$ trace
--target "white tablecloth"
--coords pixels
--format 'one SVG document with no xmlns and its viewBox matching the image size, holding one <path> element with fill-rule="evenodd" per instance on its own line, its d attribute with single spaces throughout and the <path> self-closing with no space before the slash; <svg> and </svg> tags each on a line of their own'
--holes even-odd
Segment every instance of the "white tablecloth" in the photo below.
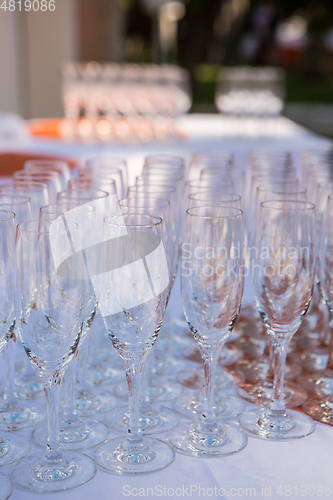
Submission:
<svg viewBox="0 0 333 500">
<path fill-rule="evenodd" d="M 54 500 L 85 500 L 96 499 L 119 500 L 123 498 L 190 498 L 194 499 L 211 498 L 269 498 L 274 499 L 293 498 L 316 499 L 333 497 L 333 427 L 318 423 L 315 432 L 307 438 L 286 442 L 274 442 L 250 438 L 247 447 L 240 453 L 224 458 L 193 458 L 177 453 L 174 463 L 161 472 L 137 477 L 115 476 L 99 470 L 91 482 L 75 490 L 51 495 Z M 62 155 L 84 158 L 105 152 L 129 158 L 130 182 L 140 172 L 143 156 L 148 153 L 161 150 L 171 153 L 181 153 L 188 157 L 191 153 L 199 151 L 215 151 L 226 149 L 234 152 L 237 164 L 247 167 L 250 150 L 260 147 L 267 148 L 281 148 L 292 151 L 296 163 L 298 163 L 301 150 L 327 144 L 327 140 L 317 137 L 286 119 L 281 118 L 276 122 L 247 122 L 237 123 L 215 115 L 188 115 L 181 120 L 178 127 L 188 135 L 186 139 L 163 145 L 152 144 L 148 146 L 135 144 L 99 145 L 65 144 L 59 141 L 23 139 L 11 143 L 9 147 L 0 141 L 0 150 L 25 151 Z M 175 282 L 168 308 L 169 315 L 182 316 L 179 282 Z M 51 496 L 32 494 L 15 488 L 12 496 L 13 500 L 40 498 L 41 500 Z M 247 281 L 244 296 L 245 303 L 251 301 L 253 296 L 251 283 Z M 1 472 L 10 474 L 10 468 L 3 468 Z M 21 433 L 28 438 L 29 431 Z M 93 449 L 86 452 L 92 456 Z M 160 439 L 168 439 L 163 434 Z M 109 436 L 116 436 L 111 431 Z"/>
</svg>

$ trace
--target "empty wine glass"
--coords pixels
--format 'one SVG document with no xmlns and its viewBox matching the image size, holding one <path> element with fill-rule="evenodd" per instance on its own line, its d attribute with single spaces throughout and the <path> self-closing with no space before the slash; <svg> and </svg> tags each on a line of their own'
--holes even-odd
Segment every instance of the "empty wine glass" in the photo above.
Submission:
<svg viewBox="0 0 333 500">
<path fill-rule="evenodd" d="M 15 351 L 17 334 L 14 322 L 10 329 L 10 335 L 4 353 L 5 358 L 6 384 L 4 394 L 4 401 L 0 408 L 0 429 L 5 430 L 17 430 L 31 427 L 38 424 L 44 420 L 46 415 L 43 406 L 36 403 L 26 402 L 22 402 L 17 395 L 15 385 Z M 20 223 L 30 221 L 32 217 L 32 212 L 30 198 L 28 197 L 16 194 L 8 195 L 0 194 L 0 210 L 13 211 L 16 216 L 16 223 Z M 24 380 L 23 385 L 27 387 L 27 377 L 29 377 L 29 369 L 26 370 L 23 366 Z M 35 371 L 31 368 L 34 373 Z"/>
<path fill-rule="evenodd" d="M 81 243 L 77 224 L 59 217 L 55 220 L 33 221 L 21 224 L 17 226 L 16 279 L 16 319 L 20 337 L 27 355 L 43 381 L 46 399 L 48 430 L 48 438 L 45 453 L 36 453 L 19 462 L 12 472 L 13 481 L 21 488 L 40 493 L 68 490 L 81 485 L 93 478 L 96 472 L 96 465 L 90 457 L 73 451 L 62 452 L 58 434 L 58 409 L 60 381 L 76 351 L 83 327 L 83 313 L 84 283 L 87 272 L 81 249 Z"/>
<path fill-rule="evenodd" d="M 95 447 L 106 439 L 108 432 L 107 427 L 101 422 L 95 419 L 89 418 L 79 418 L 75 406 L 75 399 L 77 364 L 77 358 L 80 357 L 80 352 L 83 342 L 87 342 L 86 338 L 97 311 L 98 307 L 98 298 L 92 285 L 89 277 L 85 280 L 84 309 L 84 321 L 78 347 L 75 355 L 64 377 L 65 387 L 65 394 L 62 415 L 59 425 L 59 440 L 63 450 L 70 449 L 80 450 L 79 449 Z M 62 217 L 78 224 L 80 229 L 81 241 L 84 249 L 88 249 L 96 241 L 97 237 L 96 213 L 93 206 L 86 204 L 78 206 L 74 203 L 59 203 L 59 204 L 42 207 L 40 213 L 40 217 L 41 221 L 48 219 L 56 219 Z M 47 440 L 47 425 L 43 424 L 36 427 L 32 434 L 32 438 L 35 444 L 45 447 Z"/>
<path fill-rule="evenodd" d="M 219 353 L 231 332 L 240 310 L 244 284 L 243 261 L 243 219 L 241 210 L 223 206 L 190 207 L 186 213 L 185 231 L 182 248 L 182 264 L 181 287 L 183 308 L 187 321 L 200 350 L 204 364 L 205 380 L 205 396 L 202 414 L 200 422 L 183 424 L 176 427 L 169 436 L 170 443 L 181 452 L 193 456 L 221 456 L 238 452 L 247 445 L 247 437 L 235 425 L 218 423 L 215 414 L 214 380 Z M 232 405 L 229 396 L 225 398 L 225 406 Z"/>
<path fill-rule="evenodd" d="M 14 309 L 14 266 L 15 244 L 15 229 L 16 225 L 15 214 L 10 211 L 0 210 L 0 295 L 1 304 L 0 315 L 0 352 L 1 354 L 10 335 L 10 329 L 13 324 L 15 318 Z M 25 438 L 16 433 L 3 432 L 0 436 L 0 467 L 8 466 L 16 462 L 26 456 L 30 450 L 30 444 Z M 0 476 L 0 494 L 4 491 L 10 491 L 10 486 L 6 477 Z"/>
<path fill-rule="evenodd" d="M 65 161 L 59 160 L 55 160 L 47 158 L 48 159 L 36 159 L 30 160 L 24 163 L 24 170 L 27 170 L 29 172 L 50 172 L 54 171 L 59 173 L 61 177 L 61 181 L 62 189 L 66 189 L 67 184 L 71 177 L 69 165 Z"/>
<path fill-rule="evenodd" d="M 303 406 L 306 413 L 317 420 L 327 423 L 332 424 L 333 420 L 333 321 L 332 282 L 333 284 L 332 261 L 333 227 L 332 226 L 333 202 L 333 195 L 329 195 L 327 202 L 327 206 L 325 216 L 322 227 L 321 240 L 319 273 L 320 287 L 322 295 L 328 308 L 329 314 L 330 337 L 328 361 L 325 369 L 303 377 L 307 384 L 318 396 L 306 402 Z"/>
<path fill-rule="evenodd" d="M 167 407 L 151 403 L 148 382 L 148 365 L 155 362 L 154 356 L 154 352 L 150 351 L 148 361 L 145 365 L 142 378 L 142 388 L 140 398 L 139 424 L 144 434 L 149 435 L 169 431 L 177 424 L 179 419 L 174 412 Z M 169 285 L 169 289 L 171 288 L 172 278 L 172 247 L 173 227 L 170 206 L 170 202 L 164 199 L 147 196 L 143 197 L 122 199 L 118 203 L 123 214 L 137 213 L 153 215 L 161 217 L 164 223 L 165 233 L 165 243 L 166 253 L 169 257 L 168 267 L 170 272 Z M 128 407 L 120 406 L 106 416 L 106 421 L 109 426 L 119 431 L 124 432 L 128 426 Z M 122 384 L 120 388 L 124 395 L 125 389 Z"/>
<path fill-rule="evenodd" d="M 271 338 L 274 358 L 274 372 L 273 399 L 268 409 L 261 408 L 244 412 L 240 419 L 240 424 L 249 434 L 261 438 L 274 440 L 300 438 L 312 433 L 315 427 L 311 419 L 297 411 L 286 410 L 284 399 L 284 380 L 285 362 L 288 346 L 293 336 L 298 329 L 309 307 L 314 287 L 316 252 L 316 226 L 314 205 L 308 202 L 298 201 L 276 200 L 261 203 L 260 214 L 256 236 L 256 253 L 252 268 L 256 303 L 268 334 Z"/>
<path fill-rule="evenodd" d="M 139 422 L 140 375 L 149 351 L 153 347 L 162 324 L 168 292 L 169 280 L 168 259 L 164 249 L 163 223 L 161 218 L 142 214 L 128 214 L 121 216 L 107 217 L 104 222 L 104 243 L 105 247 L 103 267 L 105 271 L 101 285 L 101 311 L 107 331 L 115 349 L 124 362 L 129 392 L 129 428 L 126 438 L 120 437 L 108 440 L 97 448 L 94 458 L 97 464 L 104 469 L 116 474 L 139 474 L 151 472 L 164 468 L 174 460 L 174 452 L 169 445 L 157 439 L 142 437 Z"/>
</svg>

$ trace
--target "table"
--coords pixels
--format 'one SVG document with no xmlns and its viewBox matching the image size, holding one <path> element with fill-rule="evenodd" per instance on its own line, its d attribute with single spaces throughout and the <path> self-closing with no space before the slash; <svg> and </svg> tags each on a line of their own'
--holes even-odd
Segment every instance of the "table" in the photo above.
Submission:
<svg viewBox="0 0 333 500">
<path fill-rule="evenodd" d="M 174 463 L 161 472 L 137 477 L 118 477 L 99 470 L 91 482 L 75 490 L 51 495 L 53 500 L 87 500 L 92 498 L 114 500 L 125 498 L 191 498 L 195 500 L 205 498 L 270 498 L 274 500 L 288 498 L 333 498 L 333 476 L 331 470 L 333 466 L 333 429 L 328 425 L 317 423 L 315 432 L 306 438 L 287 442 L 274 442 L 250 438 L 247 447 L 240 453 L 224 458 L 193 458 L 177 453 Z M 217 115 L 188 115 L 179 121 L 178 126 L 186 135 L 186 139 L 161 146 L 154 144 L 149 145 L 129 144 L 104 145 L 72 144 L 56 141 L 27 138 L 13 141 L 11 145 L 0 143 L 0 153 L 7 150 L 54 154 L 83 159 L 105 152 L 119 156 L 124 155 L 129 159 L 130 183 L 140 171 L 141 162 L 145 154 L 163 150 L 169 153 L 180 153 L 188 158 L 193 152 L 206 151 L 230 150 L 234 153 L 237 164 L 246 168 L 251 150 L 259 147 L 291 150 L 297 167 L 302 149 L 320 147 L 330 142 L 313 134 L 283 117 L 275 121 L 239 121 L 227 119 Z M 179 282 L 177 277 L 168 306 L 168 314 L 182 318 Z M 15 488 L 11 500 L 47 499 L 50 495 L 35 495 Z M 244 298 L 245 304 L 253 299 L 253 292 L 250 280 L 246 279 Z M 10 474 L 10 468 L 4 468 L 1 472 Z M 21 433 L 29 437 L 29 431 Z M 117 435 L 110 431 L 110 437 Z M 86 453 L 92 455 L 93 449 Z M 162 435 L 161 439 L 168 438 Z"/>
</svg>

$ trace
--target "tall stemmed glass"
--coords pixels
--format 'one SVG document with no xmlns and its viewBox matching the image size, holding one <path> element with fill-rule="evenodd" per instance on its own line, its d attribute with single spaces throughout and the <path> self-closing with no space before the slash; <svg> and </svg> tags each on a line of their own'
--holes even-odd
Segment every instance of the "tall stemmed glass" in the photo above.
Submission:
<svg viewBox="0 0 333 500">
<path fill-rule="evenodd" d="M 10 211 L 0 210 L 0 299 L 1 303 L 0 314 L 0 352 L 1 354 L 10 335 L 10 328 L 13 324 L 15 316 L 14 311 L 14 266 L 15 244 L 15 229 L 16 225 L 15 214 Z M 0 467 L 8 466 L 16 462 L 28 454 L 30 449 L 30 444 L 26 439 L 18 434 L 14 433 L 1 432 L 0 439 Z M 11 487 L 7 479 L 0 475 L 0 496 L 3 490 L 9 492 Z"/>
<path fill-rule="evenodd" d="M 129 427 L 126 439 L 122 437 L 109 440 L 98 447 L 95 453 L 95 460 L 99 466 L 115 474 L 139 474 L 151 472 L 164 468 L 174 460 L 174 452 L 169 445 L 157 439 L 142 437 L 139 422 L 139 410 L 140 378 L 143 365 L 150 350 L 153 346 L 161 327 L 165 310 L 169 284 L 168 258 L 164 248 L 164 235 L 162 219 L 154 216 L 137 214 L 126 214 L 128 215 L 107 217 L 104 221 L 104 247 L 103 278 L 101 284 L 101 311 L 107 331 L 115 349 L 124 362 L 129 392 Z"/>
<path fill-rule="evenodd" d="M 150 359 L 145 365 L 143 372 L 140 397 L 139 424 L 143 433 L 147 435 L 151 435 L 163 432 L 169 431 L 176 426 L 179 420 L 175 412 L 164 406 L 150 403 L 148 383 L 148 378 L 149 363 Z M 172 252 L 173 246 L 172 242 L 173 235 L 172 233 L 173 229 L 170 205 L 169 201 L 164 199 L 151 197 L 147 195 L 144 198 L 142 195 L 135 198 L 122 199 L 118 203 L 123 214 L 138 213 L 158 216 L 162 218 L 164 225 L 166 254 L 169 256 L 168 268 L 170 274 L 169 289 L 172 282 Z M 128 407 L 120 406 L 106 416 L 106 421 L 109 426 L 119 431 L 124 432 L 128 426 Z M 121 383 L 121 391 L 125 394 L 125 388 Z"/>
<path fill-rule="evenodd" d="M 307 401 L 303 406 L 306 413 L 315 419 L 332 425 L 333 421 L 333 389 L 332 385 L 333 373 L 333 295 L 332 291 L 333 279 L 333 261 L 332 257 L 333 241 L 333 194 L 328 197 L 325 217 L 322 226 L 319 265 L 319 279 L 321 292 L 329 311 L 330 340 L 329 345 L 329 353 L 327 365 L 324 370 L 316 372 L 315 374 L 310 375 L 310 380 L 308 380 L 308 385 L 314 387 L 313 392 L 317 392 L 318 396 Z"/>
<path fill-rule="evenodd" d="M 193 456 L 222 456 L 237 452 L 245 447 L 247 440 L 242 431 L 231 424 L 219 424 L 214 413 L 215 400 L 214 393 L 214 380 L 219 353 L 231 332 L 240 310 L 244 284 L 243 261 L 243 213 L 239 209 L 222 206 L 191 207 L 186 211 L 185 232 L 183 241 L 181 287 L 183 307 L 186 319 L 201 352 L 204 365 L 205 379 L 205 397 L 203 413 L 199 422 L 183 424 L 175 428 L 169 438 L 170 443 L 181 452 Z"/>
<path fill-rule="evenodd" d="M 85 280 L 84 309 L 84 319 L 83 326 L 76 354 L 73 358 L 63 380 L 65 387 L 64 406 L 61 420 L 59 426 L 59 438 L 62 449 L 73 449 L 77 450 L 96 446 L 105 440 L 108 434 L 108 429 L 103 423 L 95 419 L 89 418 L 79 418 L 75 409 L 75 398 L 77 363 L 81 347 L 86 338 L 97 311 L 99 298 L 93 287 L 88 275 Z M 93 206 L 86 204 L 78 206 L 74 203 L 60 203 L 58 204 L 41 207 L 40 216 L 40 220 L 51 219 L 55 219 L 62 217 L 77 223 L 80 229 L 81 242 L 84 249 L 88 249 L 97 239 L 97 229 L 95 208 Z M 43 424 L 35 428 L 32 434 L 32 438 L 35 444 L 45 447 L 47 440 L 47 425 Z"/>
<path fill-rule="evenodd" d="M 252 403 L 260 405 L 269 404 L 272 399 L 273 391 L 274 367 L 274 356 L 272 350 L 271 338 L 267 337 L 264 355 L 259 362 L 257 359 L 251 361 L 243 359 L 238 365 L 237 368 L 243 367 L 245 378 L 255 381 L 242 384 L 238 389 L 238 395 L 245 400 Z M 257 251 L 255 237 L 259 216 L 260 207 L 262 202 L 277 200 L 307 201 L 307 192 L 306 188 L 300 186 L 286 183 L 259 185 L 256 190 L 255 200 L 253 206 L 253 220 L 252 227 L 247 230 L 252 233 L 250 239 L 255 244 L 253 248 L 249 247 L 249 258 L 251 262 L 251 250 Z M 284 387 L 284 399 L 287 407 L 293 407 L 302 405 L 307 398 L 307 393 L 298 385 L 292 382 L 287 382 Z M 285 370 L 285 379 L 291 379 L 295 378 L 301 373 L 301 366 L 287 362 Z"/>
<path fill-rule="evenodd" d="M 77 393 L 75 404 L 78 415 L 90 417 L 99 413 L 105 413 L 113 409 L 118 404 L 116 399 L 108 390 L 91 390 L 91 386 L 94 386 L 95 378 L 94 374 L 95 370 L 94 367 L 89 366 L 89 343 L 82 343 L 80 357 L 78 365 L 78 378 L 80 387 Z M 110 195 L 105 191 L 93 189 L 80 189 L 77 188 L 58 193 L 58 203 L 68 203 L 79 206 L 85 204 L 92 205 L 96 211 L 97 233 L 96 243 L 102 242 L 103 222 L 104 217 L 111 213 L 116 213 L 117 207 L 117 199 L 116 195 Z M 111 367 L 108 377 L 109 381 L 114 381 L 118 378 L 115 370 Z M 100 345 L 100 336 L 93 340 Z M 97 370 L 100 380 L 100 370 Z M 98 362 L 98 358 L 93 360 Z M 88 375 L 92 376 L 92 381 Z"/>
<path fill-rule="evenodd" d="M 82 330 L 83 320 L 84 283 L 87 271 L 81 248 L 78 224 L 60 218 L 56 220 L 34 221 L 17 225 L 16 278 L 16 297 L 15 301 L 16 319 L 20 337 L 27 355 L 43 381 L 46 399 L 48 430 L 48 438 L 45 452 L 30 455 L 15 466 L 12 472 L 12 478 L 19 487 L 35 492 L 42 493 L 66 490 L 82 485 L 94 477 L 96 470 L 96 466 L 90 457 L 70 450 L 62 453 L 58 433 L 58 406 L 60 381 L 76 351 Z"/>
<path fill-rule="evenodd" d="M 4 400 L 0 407 L 0 430 L 19 430 L 37 425 L 45 419 L 45 409 L 39 404 L 28 402 L 23 402 L 18 397 L 15 386 L 15 351 L 17 336 L 15 322 L 10 329 L 10 333 L 6 347 L 4 351 L 6 376 L 6 384 L 4 394 Z M 29 222 L 32 217 L 32 211 L 30 198 L 28 197 L 16 194 L 9 195 L 0 194 L 0 210 L 13 211 L 16 217 L 16 223 Z M 27 377 L 29 377 L 29 370 L 24 370 L 24 366 L 23 368 L 25 379 L 25 387 L 27 382 Z M 35 376 L 35 371 L 31 368 L 34 373 Z"/>
<path fill-rule="evenodd" d="M 284 376 L 286 355 L 289 343 L 299 327 L 309 307 L 314 286 L 316 255 L 316 231 L 315 208 L 310 202 L 278 200 L 262 202 L 260 208 L 260 216 L 256 238 L 257 248 L 253 270 L 253 277 L 256 303 L 268 334 L 272 341 L 274 358 L 274 372 L 273 399 L 268 409 L 260 408 L 243 413 L 240 419 L 241 426 L 250 434 L 262 438 L 275 440 L 301 438 L 313 432 L 315 427 L 310 418 L 296 411 L 286 410 L 284 399 Z"/>
</svg>

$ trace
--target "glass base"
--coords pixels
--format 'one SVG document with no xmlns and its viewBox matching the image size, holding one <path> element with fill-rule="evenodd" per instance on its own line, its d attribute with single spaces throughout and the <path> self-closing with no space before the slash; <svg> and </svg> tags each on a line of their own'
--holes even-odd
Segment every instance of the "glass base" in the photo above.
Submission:
<svg viewBox="0 0 333 500">
<path fill-rule="evenodd" d="M 162 406 L 154 404 L 145 406 L 140 405 L 139 414 L 139 425 L 141 430 L 144 435 L 153 435 L 161 433 L 169 432 L 178 424 L 179 420 L 178 416 L 171 410 Z M 128 406 L 122 406 L 117 408 L 110 413 L 106 415 L 105 420 L 107 425 L 122 434 L 126 433 L 129 427 L 129 421 Z"/>
<path fill-rule="evenodd" d="M 75 406 L 75 411 L 79 417 L 91 417 L 95 416 L 99 414 L 104 414 L 109 412 L 117 406 L 118 402 L 117 400 L 109 391 L 100 389 L 99 391 L 95 387 L 93 391 L 88 390 L 81 390 L 76 393 Z"/>
<path fill-rule="evenodd" d="M 46 411 L 44 407 L 36 403 L 26 402 L 24 404 L 18 403 L 8 404 L 0 409 L 0 431 L 10 431 L 21 430 L 39 425 L 46 417 Z"/>
<path fill-rule="evenodd" d="M 59 440 L 62 450 L 79 450 L 91 448 L 97 446 L 106 440 L 108 435 L 108 427 L 100 421 L 88 418 L 87 418 L 70 421 L 64 422 L 65 421 L 59 423 Z M 35 444 L 43 448 L 46 448 L 48 433 L 47 424 L 44 424 L 37 427 L 32 434 L 32 439 Z"/>
<path fill-rule="evenodd" d="M 261 406 L 267 406 L 272 402 L 273 396 L 273 383 L 265 381 L 258 384 L 250 383 L 246 383 L 239 386 L 237 390 L 237 395 L 247 402 Z M 291 382 L 289 382 L 284 385 L 284 400 L 286 407 L 294 407 L 302 405 L 308 398 L 307 392 L 303 388 L 296 384 Z"/>
<path fill-rule="evenodd" d="M 239 361 L 236 365 L 236 369 L 243 373 L 244 377 L 250 381 L 255 382 L 261 381 L 266 379 L 269 367 L 268 361 L 251 360 L 244 359 Z M 291 363 L 287 362 L 285 366 L 285 380 L 293 379 L 300 375 L 302 370 L 301 367 L 296 364 Z"/>
<path fill-rule="evenodd" d="M 73 451 L 67 451 L 62 454 L 62 458 L 57 465 L 51 465 L 46 463 L 44 453 L 33 454 L 16 464 L 12 471 L 12 478 L 17 487 L 37 493 L 47 493 L 63 491 L 73 489 L 86 483 L 94 477 L 97 471 L 96 465 L 92 459 L 86 455 Z"/>
<path fill-rule="evenodd" d="M 13 489 L 13 485 L 11 479 L 7 476 L 3 474 L 0 474 L 0 500 L 7 500 L 10 496 L 12 493 Z"/>
<path fill-rule="evenodd" d="M 320 397 L 316 397 L 307 401 L 303 406 L 304 411 L 312 418 L 321 422 L 328 424 L 333 425 L 333 401 L 327 398 Z"/>
<path fill-rule="evenodd" d="M 186 418 L 193 419 L 198 419 L 204 414 L 204 391 L 190 393 L 186 392 L 177 399 L 174 403 L 174 409 L 181 415 Z M 224 394 L 219 395 L 218 391 L 215 395 L 215 402 L 214 413 L 217 418 L 225 420 L 229 420 L 238 417 L 244 410 L 244 404 L 236 397 Z"/>
<path fill-rule="evenodd" d="M 159 403 L 163 402 L 172 401 L 176 398 L 179 397 L 182 392 L 182 387 L 176 382 L 171 381 L 164 378 L 157 377 L 154 382 L 149 381 L 148 387 L 148 391 L 149 399 L 152 403 Z M 122 399 L 128 399 L 128 386 L 126 380 L 119 384 L 115 389 L 115 395 Z"/>
<path fill-rule="evenodd" d="M 251 410 L 243 413 L 240 419 L 240 425 L 248 434 L 262 439 L 277 440 L 285 440 L 301 438 L 313 433 L 315 429 L 315 423 L 307 416 L 295 410 L 286 410 L 279 415 L 275 414 L 273 415 L 269 409 L 262 408 Z"/>
<path fill-rule="evenodd" d="M 98 466 L 107 471 L 119 475 L 135 475 L 152 473 L 165 468 L 173 462 L 175 458 L 175 452 L 169 445 L 155 438 L 143 438 L 140 443 L 133 445 L 123 437 L 119 437 L 107 441 L 99 446 L 95 452 L 94 459 Z"/>
<path fill-rule="evenodd" d="M 318 371 L 311 374 L 303 375 L 297 379 L 298 383 L 308 391 L 319 396 L 327 396 L 333 394 L 333 382 L 332 371 L 328 371 L 322 370 L 323 371 Z"/>
<path fill-rule="evenodd" d="M 28 440 L 22 436 L 18 434 L 14 433 L 0 433 L 0 467 L 5 467 L 13 464 L 17 462 L 26 456 L 30 451 L 31 446 Z"/>
<path fill-rule="evenodd" d="M 216 425 L 209 431 L 203 431 L 200 427 L 200 423 L 186 423 L 176 427 L 169 437 L 169 441 L 173 447 L 182 453 L 196 457 L 215 457 L 224 456 L 236 453 L 242 450 L 247 445 L 247 437 L 235 424 L 228 424 Z"/>
</svg>

